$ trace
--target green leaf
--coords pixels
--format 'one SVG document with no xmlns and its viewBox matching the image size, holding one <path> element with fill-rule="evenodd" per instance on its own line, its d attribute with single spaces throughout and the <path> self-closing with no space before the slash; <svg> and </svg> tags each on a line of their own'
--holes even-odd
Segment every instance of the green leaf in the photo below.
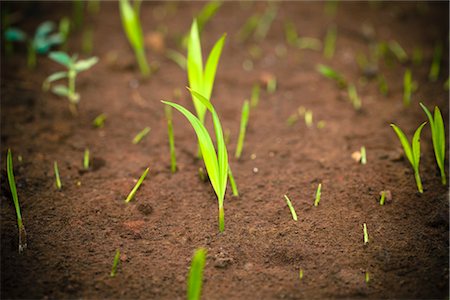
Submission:
<svg viewBox="0 0 450 300">
<path fill-rule="evenodd" d="M 46 91 L 50 88 L 50 84 L 51 82 L 59 80 L 68 76 L 68 72 L 64 71 L 60 71 L 62 72 L 58 72 L 54 73 L 47 77 L 43 83 L 43 90 Z"/>
<path fill-rule="evenodd" d="M 445 144 L 445 131 L 443 119 L 440 111 L 438 107 L 436 105 L 434 112 L 434 126 L 435 130 L 434 139 L 432 140 L 436 139 L 436 146 L 435 151 L 437 162 L 439 166 L 443 171 L 444 169 L 445 151 L 446 142 Z"/>
<path fill-rule="evenodd" d="M 206 249 L 200 248 L 195 251 L 192 261 L 188 277 L 187 298 L 189 300 L 199 300 L 201 296 L 201 292 L 203 279 L 203 270 L 205 265 L 206 255 Z"/>
<path fill-rule="evenodd" d="M 222 4 L 220 1 L 211 1 L 205 5 L 197 16 L 199 32 L 202 32 L 205 25 L 216 13 Z"/>
<path fill-rule="evenodd" d="M 210 53 L 206 63 L 204 72 L 203 76 L 204 88 L 205 93 L 204 96 L 208 99 L 210 99 L 215 79 L 216 72 L 218 63 L 220 58 L 224 43 L 227 34 L 223 34 L 221 38 L 216 42 L 213 48 Z"/>
<path fill-rule="evenodd" d="M 38 39 L 46 37 L 49 34 L 54 30 L 55 30 L 56 26 L 52 21 L 47 21 L 40 24 L 35 33 L 35 39 Z"/>
<path fill-rule="evenodd" d="M 27 36 L 26 33 L 21 30 L 17 28 L 9 27 L 11 28 L 6 29 L 4 33 L 4 36 L 7 41 L 14 42 L 22 42 L 26 41 Z"/>
<path fill-rule="evenodd" d="M 142 29 L 140 23 L 139 17 L 133 9 L 128 0 L 120 0 L 119 4 L 120 6 L 120 12 L 123 26 L 128 39 L 130 43 L 134 49 L 143 49 L 144 44 L 143 39 Z"/>
<path fill-rule="evenodd" d="M 420 160 L 420 135 L 423 127 L 425 126 L 427 122 L 424 122 L 418 127 L 414 134 L 412 141 L 412 150 L 414 163 L 413 166 L 416 171 L 418 171 L 419 164 Z"/>
<path fill-rule="evenodd" d="M 59 96 L 66 97 L 70 94 L 69 89 L 65 86 L 61 85 L 57 85 L 52 88 L 52 92 Z"/>
<path fill-rule="evenodd" d="M 414 160 L 412 152 L 411 147 L 407 138 L 403 132 L 400 128 L 393 124 L 391 124 L 391 126 L 394 130 L 398 137 L 402 145 L 406 156 L 409 161 L 414 168 Z"/>
<path fill-rule="evenodd" d="M 202 54 L 199 34 L 198 30 L 197 21 L 194 19 L 191 29 L 188 44 L 187 63 L 188 79 L 190 88 L 203 93 L 204 89 L 203 84 L 203 69 Z M 204 120 L 205 108 L 193 97 L 194 106 L 201 122 L 203 123 Z"/>
<path fill-rule="evenodd" d="M 74 67 L 76 71 L 77 72 L 81 72 L 86 70 L 90 68 L 98 62 L 98 58 L 96 57 L 91 57 L 91 58 L 84 60 L 80 60 L 75 63 Z"/>
<path fill-rule="evenodd" d="M 65 66 L 68 68 L 71 68 L 73 61 L 71 57 L 66 53 L 61 51 L 54 51 L 49 54 L 49 58 L 56 62 Z"/>
</svg>

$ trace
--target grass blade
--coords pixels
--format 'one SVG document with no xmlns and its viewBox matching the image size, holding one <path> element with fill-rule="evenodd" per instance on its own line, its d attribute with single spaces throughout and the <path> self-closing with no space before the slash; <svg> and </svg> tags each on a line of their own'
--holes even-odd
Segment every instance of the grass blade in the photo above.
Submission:
<svg viewBox="0 0 450 300">
<path fill-rule="evenodd" d="M 315 194 L 315 199 L 314 206 L 318 207 L 321 197 L 321 189 L 322 185 L 320 182 L 319 184 Z"/>
<path fill-rule="evenodd" d="M 169 106 L 165 106 L 165 113 L 167 121 L 168 131 L 169 144 L 171 161 L 171 173 L 175 173 L 177 169 L 176 162 L 175 144 L 174 139 L 173 125 L 172 116 L 172 108 Z"/>
<path fill-rule="evenodd" d="M 317 66 L 317 71 L 322 75 L 326 77 L 335 81 L 341 89 L 347 87 L 347 83 L 345 79 L 341 74 L 329 67 L 321 64 L 320 64 L 318 65 Z"/>
<path fill-rule="evenodd" d="M 206 251 L 204 248 L 200 248 L 195 251 L 193 256 L 189 273 L 188 277 L 187 298 L 189 300 L 198 300 L 201 298 L 201 294 L 203 279 L 203 272 L 205 264 L 206 256 Z"/>
<path fill-rule="evenodd" d="M 228 175 L 230 183 L 232 190 L 233 196 L 238 197 L 239 195 L 239 194 L 235 180 L 230 167 L 228 169 Z"/>
<path fill-rule="evenodd" d="M 96 128 L 103 128 L 107 117 L 106 116 L 104 113 L 102 113 L 99 115 L 93 120 L 92 125 Z"/>
<path fill-rule="evenodd" d="M 116 275 L 118 265 L 120 261 L 120 250 L 118 249 L 117 248 L 113 263 L 112 268 L 110 273 L 110 277 L 115 277 Z"/>
<path fill-rule="evenodd" d="M 239 159 L 241 155 L 243 149 L 245 136 L 247 124 L 248 124 L 249 114 L 250 110 L 249 101 L 245 100 L 243 105 L 242 110 L 240 128 L 237 147 L 236 149 L 235 156 L 238 160 Z"/>
<path fill-rule="evenodd" d="M 260 88 L 259 84 L 254 84 L 252 88 L 251 98 L 250 103 L 251 103 L 251 107 L 256 107 L 258 105 L 260 96 Z"/>
<path fill-rule="evenodd" d="M 54 167 L 55 181 L 57 189 L 61 189 L 62 187 L 62 183 L 61 183 L 59 171 L 57 162 L 55 160 L 54 163 Z"/>
<path fill-rule="evenodd" d="M 399 139 L 404 150 L 406 156 L 412 166 L 414 165 L 414 161 L 412 152 L 411 147 L 408 140 L 406 136 L 401 129 L 394 124 L 389 125 L 393 128 Z"/>
<path fill-rule="evenodd" d="M 147 175 L 149 171 L 149 168 L 147 168 L 143 173 L 136 184 L 131 191 L 127 197 L 125 201 L 127 203 L 131 201 L 134 197 L 137 191 L 143 182 Z"/>
<path fill-rule="evenodd" d="M 143 138 L 150 132 L 151 128 L 150 127 L 146 127 L 138 133 L 133 139 L 132 142 L 133 144 L 137 144 L 140 143 Z"/>
<path fill-rule="evenodd" d="M 83 167 L 86 171 L 87 170 L 89 169 L 90 161 L 90 153 L 89 149 L 86 148 L 84 153 L 83 162 Z"/>
<path fill-rule="evenodd" d="M 297 221 L 298 219 L 296 212 L 290 200 L 287 195 L 284 195 L 286 202 L 290 210 L 292 217 L 294 221 Z"/>
<path fill-rule="evenodd" d="M 364 245 L 367 245 L 369 242 L 369 237 L 366 223 L 364 223 L 363 226 L 363 233 Z"/>
<path fill-rule="evenodd" d="M 406 107 L 410 106 L 413 89 L 412 74 L 410 69 L 407 69 L 404 74 L 403 83 L 403 103 L 405 107 Z"/>
<path fill-rule="evenodd" d="M 337 28 L 334 26 L 330 26 L 327 31 L 324 42 L 324 49 L 323 54 L 325 58 L 330 59 L 334 56 L 336 42 L 337 36 Z"/>
<path fill-rule="evenodd" d="M 433 58 L 429 73 L 429 77 L 428 75 L 430 81 L 435 81 L 438 79 L 440 70 L 440 66 L 442 57 L 442 45 L 441 43 L 437 43 L 434 49 Z"/>
</svg>

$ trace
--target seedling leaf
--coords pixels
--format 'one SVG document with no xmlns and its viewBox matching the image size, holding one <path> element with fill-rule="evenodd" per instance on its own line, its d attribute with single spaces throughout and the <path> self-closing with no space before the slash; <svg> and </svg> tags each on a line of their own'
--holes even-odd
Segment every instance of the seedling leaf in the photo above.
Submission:
<svg viewBox="0 0 450 300">
<path fill-rule="evenodd" d="M 206 255 L 206 249 L 200 248 L 196 250 L 192 259 L 191 265 L 188 277 L 187 298 L 189 300 L 199 300 L 201 296 L 202 285 L 203 281 L 203 270 L 205 265 Z"/>
<path fill-rule="evenodd" d="M 143 182 L 147 175 L 149 171 L 149 168 L 147 168 L 143 173 L 136 184 L 133 188 L 132 190 L 127 197 L 125 201 L 127 203 L 131 201 L 134 197 L 137 191 Z"/>
<path fill-rule="evenodd" d="M 73 60 L 67 53 L 59 51 L 54 51 L 49 54 L 49 58 L 62 65 L 65 66 L 70 69 L 73 63 Z"/>
<path fill-rule="evenodd" d="M 291 213 L 292 217 L 294 221 L 297 221 L 298 219 L 296 212 L 290 200 L 287 195 L 284 195 L 285 199 Z"/>
</svg>

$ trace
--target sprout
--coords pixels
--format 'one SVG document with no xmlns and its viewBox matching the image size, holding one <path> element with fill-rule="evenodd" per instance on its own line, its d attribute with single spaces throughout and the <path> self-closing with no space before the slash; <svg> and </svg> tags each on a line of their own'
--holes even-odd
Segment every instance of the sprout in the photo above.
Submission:
<svg viewBox="0 0 450 300">
<path fill-rule="evenodd" d="M 369 237 L 366 223 L 364 223 L 363 226 L 363 235 L 364 245 L 367 245 L 369 242 Z"/>
<path fill-rule="evenodd" d="M 411 102 L 411 98 L 413 90 L 412 74 L 410 69 L 407 69 L 404 74 L 403 83 L 403 103 L 405 107 L 409 106 Z"/>
<path fill-rule="evenodd" d="M 349 86 L 348 84 L 348 94 L 350 101 L 352 104 L 355 110 L 360 110 L 362 105 L 361 101 L 357 93 L 356 88 L 354 84 L 350 84 Z"/>
<path fill-rule="evenodd" d="M 250 103 L 251 103 L 251 107 L 256 107 L 258 105 L 260 96 L 260 88 L 259 84 L 254 84 L 252 88 L 251 98 Z"/>
<path fill-rule="evenodd" d="M 275 76 L 272 77 L 271 76 L 267 83 L 267 92 L 272 93 L 274 93 L 276 91 L 277 85 L 277 81 Z"/>
<path fill-rule="evenodd" d="M 273 2 L 268 2 L 269 5 L 263 15 L 262 15 L 258 21 L 257 25 L 254 32 L 254 38 L 258 41 L 262 41 L 266 37 L 269 30 L 277 14 L 277 5 Z"/>
<path fill-rule="evenodd" d="M 104 113 L 102 113 L 99 115 L 93 120 L 92 125 L 96 128 L 103 128 L 104 126 L 104 122 L 105 122 L 107 117 L 106 116 Z"/>
<path fill-rule="evenodd" d="M 383 96 L 387 96 L 388 92 L 388 86 L 386 80 L 384 76 L 380 74 L 377 78 L 378 83 L 378 87 L 380 92 Z"/>
<path fill-rule="evenodd" d="M 299 273 L 299 279 L 302 280 L 304 276 L 304 272 L 302 268 L 300 268 Z"/>
<path fill-rule="evenodd" d="M 337 30 L 335 26 L 330 26 L 327 31 L 325 38 L 324 45 L 323 54 L 325 58 L 330 59 L 334 56 L 336 40 L 337 38 Z"/>
<path fill-rule="evenodd" d="M 135 185 L 125 200 L 125 203 L 127 203 L 131 201 L 134 198 L 137 191 L 143 182 L 147 175 L 149 171 L 149 168 L 147 168 L 143 173 L 136 184 Z"/>
<path fill-rule="evenodd" d="M 59 171 L 57 162 L 55 160 L 54 163 L 54 167 L 55 181 L 57 189 L 61 189 L 62 187 L 62 183 L 61 183 Z"/>
<path fill-rule="evenodd" d="M 315 196 L 314 206 L 316 206 L 316 208 L 319 204 L 321 196 L 321 189 L 322 185 L 320 182 L 319 184 L 316 191 Z"/>
<path fill-rule="evenodd" d="M 365 146 L 362 146 L 360 150 L 361 158 L 360 160 L 361 164 L 365 165 L 367 163 L 366 150 Z"/>
<path fill-rule="evenodd" d="M 205 264 L 206 256 L 206 249 L 202 248 L 198 248 L 195 252 L 193 256 L 189 273 L 188 277 L 187 296 L 187 300 L 198 300 L 201 298 L 201 294 L 203 279 L 203 272 Z"/>
<path fill-rule="evenodd" d="M 421 180 L 419 172 L 420 154 L 420 136 L 422 128 L 426 125 L 427 122 L 424 122 L 418 127 L 413 136 L 411 146 L 407 138 L 401 129 L 392 123 L 391 126 L 396 133 L 403 147 L 405 154 L 411 165 L 414 171 L 414 175 L 417 187 L 419 192 L 423 194 L 423 189 Z"/>
<path fill-rule="evenodd" d="M 366 271 L 365 274 L 365 283 L 368 284 L 370 280 L 370 276 L 368 271 Z"/>
<path fill-rule="evenodd" d="M 90 152 L 88 148 L 86 148 L 84 153 L 83 162 L 83 167 L 86 171 L 87 170 L 89 169 L 90 161 Z"/>
<path fill-rule="evenodd" d="M 8 147 L 7 160 L 7 175 L 11 193 L 16 212 L 18 229 L 19 235 L 19 253 L 20 253 L 27 248 L 27 241 L 25 227 L 23 223 L 22 218 L 19 201 L 14 177 L 13 168 L 13 163 L 11 150 Z"/>
<path fill-rule="evenodd" d="M 430 81 L 435 81 L 437 80 L 439 75 L 440 67 L 442 56 L 442 43 L 438 42 L 435 47 L 434 49 L 433 58 L 429 73 L 429 77 L 428 75 Z"/>
<path fill-rule="evenodd" d="M 174 134 L 173 129 L 172 114 L 172 110 L 170 106 L 165 106 L 165 115 L 167 120 L 168 132 L 169 143 L 171 162 L 171 173 L 175 173 L 177 169 L 176 162 L 176 155 L 175 151 Z"/>
<path fill-rule="evenodd" d="M 142 1 L 136 0 L 134 7 L 131 6 L 128 0 L 120 0 L 119 4 L 122 23 L 124 29 L 128 39 L 134 51 L 141 73 L 144 77 L 148 77 L 150 74 L 150 68 L 147 61 L 145 53 L 144 43 L 142 29 L 139 18 L 140 2 Z"/>
<path fill-rule="evenodd" d="M 242 151 L 244 143 L 245 135 L 249 117 L 250 108 L 248 100 L 246 100 L 243 105 L 241 118 L 240 129 L 237 147 L 236 149 L 235 156 L 238 160 L 240 158 Z"/>
<path fill-rule="evenodd" d="M 196 91 L 189 89 L 192 96 L 201 103 L 204 107 L 210 111 L 212 115 L 217 145 L 217 153 L 208 131 L 207 130 L 200 119 L 196 117 L 190 112 L 183 107 L 177 104 L 165 101 L 161 101 L 165 104 L 172 106 L 185 116 L 193 127 L 198 138 L 200 149 L 212 186 L 217 196 L 219 207 L 219 231 L 224 232 L 224 211 L 223 204 L 227 182 L 228 169 L 229 169 L 227 149 L 224 141 L 222 127 L 218 116 L 210 101 L 205 97 Z"/>
<path fill-rule="evenodd" d="M 228 170 L 228 175 L 230 183 L 230 185 L 232 189 L 233 196 L 238 197 L 239 195 L 239 194 L 236 183 L 235 182 L 234 177 L 232 173 L 230 166 Z"/>
<path fill-rule="evenodd" d="M 347 87 L 347 83 L 345 79 L 341 74 L 329 67 L 321 64 L 317 65 L 317 71 L 324 76 L 335 81 L 340 89 Z"/>
<path fill-rule="evenodd" d="M 150 132 L 151 128 L 150 127 L 146 127 L 138 133 L 133 139 L 132 142 L 133 144 L 137 144 Z"/>
<path fill-rule="evenodd" d="M 381 193 L 380 202 L 379 202 L 381 206 L 383 206 L 385 202 L 386 196 L 386 191 L 382 191 Z"/>
<path fill-rule="evenodd" d="M 294 25 L 291 21 L 287 21 L 284 25 L 285 34 L 286 42 L 290 45 L 298 48 L 301 49 L 320 50 L 322 45 L 321 46 L 321 41 L 315 38 L 307 37 L 299 37 L 297 33 Z"/>
<path fill-rule="evenodd" d="M 255 30 L 259 23 L 261 17 L 257 14 L 255 14 L 248 18 L 247 20 L 242 27 L 238 32 L 236 36 L 237 41 L 242 43 L 246 41 Z"/>
<path fill-rule="evenodd" d="M 304 120 L 307 127 L 310 128 L 313 126 L 313 112 L 309 109 L 305 111 L 304 116 Z"/>
<path fill-rule="evenodd" d="M 389 49 L 395 56 L 400 63 L 403 63 L 407 61 L 408 60 L 408 56 L 404 49 L 401 46 L 397 41 L 390 41 L 388 45 Z"/>
<path fill-rule="evenodd" d="M 61 36 L 63 40 L 63 42 L 62 49 L 66 50 L 67 48 L 67 43 L 70 31 L 70 27 L 71 27 L 70 23 L 70 19 L 68 17 L 64 17 L 60 20 L 59 25 L 59 33 Z"/>
<path fill-rule="evenodd" d="M 77 54 L 70 57 L 67 53 L 58 51 L 56 52 L 52 52 L 49 54 L 49 58 L 58 63 L 66 67 L 68 71 L 63 71 L 54 73 L 49 76 L 43 83 L 43 90 L 45 91 L 49 89 L 52 82 L 56 81 L 61 79 L 68 78 L 68 86 L 60 85 L 56 85 L 52 88 L 52 92 L 61 97 L 65 97 L 69 100 L 71 112 L 75 115 L 77 114 L 77 106 L 80 99 L 80 94 L 76 93 L 75 88 L 76 76 L 81 72 L 89 69 L 98 62 L 98 58 L 94 57 L 84 60 L 77 60 Z"/>
<path fill-rule="evenodd" d="M 435 156 L 436 161 L 440 170 L 441 178 L 442 185 L 446 185 L 447 181 L 446 182 L 445 165 L 445 147 L 446 147 L 444 122 L 439 108 L 435 105 L 434 112 L 434 118 L 425 105 L 424 106 L 421 102 L 420 105 L 425 112 L 429 120 L 432 135 L 432 139 Z"/>
<path fill-rule="evenodd" d="M 120 261 L 120 250 L 118 249 L 117 248 L 113 263 L 112 268 L 110 273 L 110 277 L 115 277 L 117 270 L 118 265 Z"/>
<path fill-rule="evenodd" d="M 292 217 L 294 221 L 297 221 L 298 219 L 296 212 L 290 200 L 287 195 L 284 195 L 286 202 L 290 210 Z"/>
<path fill-rule="evenodd" d="M 219 1 L 214 0 L 216 1 L 211 1 L 205 5 L 196 17 L 198 26 L 199 32 L 202 32 L 205 26 L 209 21 L 211 19 L 212 19 L 217 12 L 220 7 L 221 7 L 222 3 L 223 2 Z"/>
</svg>

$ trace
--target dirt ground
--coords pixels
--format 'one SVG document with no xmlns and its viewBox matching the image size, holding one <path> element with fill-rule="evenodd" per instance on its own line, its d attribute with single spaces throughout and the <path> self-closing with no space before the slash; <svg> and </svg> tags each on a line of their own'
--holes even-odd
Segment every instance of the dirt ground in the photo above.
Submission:
<svg viewBox="0 0 450 300">
<path fill-rule="evenodd" d="M 102 3 L 99 15 L 86 14 L 84 25 L 92 28 L 95 36 L 93 52 L 101 61 L 79 77 L 77 88 L 81 95 L 79 117 L 71 116 L 65 100 L 41 90 L 43 80 L 61 67 L 44 57 L 39 57 L 37 69 L 31 72 L 26 66 L 26 53 L 19 44 L 11 58 L 2 53 L 1 72 L 1 189 L 1 298 L 184 299 L 186 292 L 186 278 L 193 251 L 200 246 L 208 250 L 204 276 L 203 299 L 305 299 L 348 298 L 447 299 L 449 286 L 448 251 L 448 187 L 441 185 L 432 147 L 429 124 L 422 131 L 420 170 L 425 191 L 418 194 L 410 164 L 401 155 L 401 146 L 389 123 L 398 124 L 410 138 L 414 131 L 427 118 L 417 103 L 440 106 L 446 121 L 449 109 L 448 95 L 443 86 L 448 77 L 448 3 L 339 3 L 335 16 L 326 14 L 324 2 L 279 2 L 276 18 L 264 41 L 240 43 L 236 39 L 237 32 L 252 14 L 265 11 L 267 2 L 224 3 L 202 34 L 204 52 L 208 51 L 223 32 L 228 34 L 220 62 L 212 99 L 224 126 L 230 132 L 229 157 L 241 196 L 233 197 L 229 188 L 225 200 L 225 233 L 219 233 L 217 226 L 217 201 L 211 185 L 199 180 L 197 171 L 204 163 L 196 159 L 196 137 L 188 122 L 174 111 L 174 126 L 178 172 L 171 174 L 167 130 L 162 99 L 178 102 L 193 110 L 193 105 L 184 88 L 187 84 L 186 73 L 162 53 L 148 48 L 148 60 L 159 65 L 159 71 L 148 80 L 142 80 L 135 66 L 134 56 L 122 31 L 117 2 Z M 380 95 L 376 80 L 364 81 L 356 60 L 358 53 L 370 53 L 364 31 L 373 27 L 375 39 L 381 41 L 397 40 L 410 56 L 416 46 L 423 48 L 424 59 L 421 65 L 393 63 L 392 67 L 381 62 L 379 72 L 384 75 L 389 86 L 389 95 Z M 164 46 L 185 53 L 174 41 L 189 30 L 192 19 L 205 3 L 181 3 L 145 2 L 140 13 L 145 34 L 167 27 Z M 328 61 L 320 51 L 300 50 L 285 44 L 283 25 L 286 20 L 291 20 L 300 35 L 323 39 L 330 24 L 336 24 L 338 32 L 335 55 Z M 262 91 L 259 105 L 251 110 L 243 154 L 239 161 L 234 158 L 242 104 L 264 72 L 270 72 L 277 77 L 277 90 L 273 93 Z M 73 12 L 70 3 L 6 3 L 2 1 L 2 9 L 7 5 L 23 14 L 20 26 L 30 32 L 45 19 L 57 20 Z M 8 146 L 12 149 L 17 186 L 28 238 L 28 249 L 19 255 L 15 211 L 7 183 L 5 158 Z M 356 112 L 335 83 L 321 76 L 315 69 L 319 62 L 331 66 L 356 85 L 363 104 L 361 112 Z M 325 120 L 325 128 L 308 128 L 302 120 L 289 127 L 285 121 L 300 105 L 313 111 L 314 124 Z M 440 77 L 435 83 L 427 80 L 434 45 L 437 40 L 445 42 Z M 409 66 L 418 85 L 409 108 L 402 107 L 403 75 Z M 146 167 L 151 171 L 133 201 L 126 205 L 123 200 Z M 70 36 L 69 52 L 81 52 L 81 30 Z M 93 158 L 93 168 L 86 172 L 81 171 L 84 148 L 89 148 Z M 364 145 L 367 150 L 367 165 L 358 164 L 350 156 Z M 116 278 L 109 276 L 116 248 L 123 253 Z M 59 192 L 54 185 L 53 160 L 59 163 L 63 189 Z M 298 223 L 293 221 L 283 198 L 284 193 L 290 197 L 299 217 Z M 148 125 L 152 130 L 137 146 L 131 143 L 133 136 Z M 381 190 L 391 190 L 393 199 L 383 207 L 377 203 Z M 104 128 L 94 129 L 91 121 L 100 113 L 108 115 Z M 312 206 L 317 184 L 322 182 L 322 198 L 319 207 Z M 368 246 L 363 244 L 362 223 L 367 223 L 370 240 Z M 262 57 L 253 59 L 250 53 L 258 45 Z M 245 71 L 242 64 L 251 58 L 254 69 Z M 182 89 L 182 98 L 174 98 L 174 89 Z M 370 282 L 365 282 L 365 272 L 370 273 Z M 283 44 L 288 52 L 280 55 Z M 299 268 L 305 273 L 299 280 Z"/>
</svg>

